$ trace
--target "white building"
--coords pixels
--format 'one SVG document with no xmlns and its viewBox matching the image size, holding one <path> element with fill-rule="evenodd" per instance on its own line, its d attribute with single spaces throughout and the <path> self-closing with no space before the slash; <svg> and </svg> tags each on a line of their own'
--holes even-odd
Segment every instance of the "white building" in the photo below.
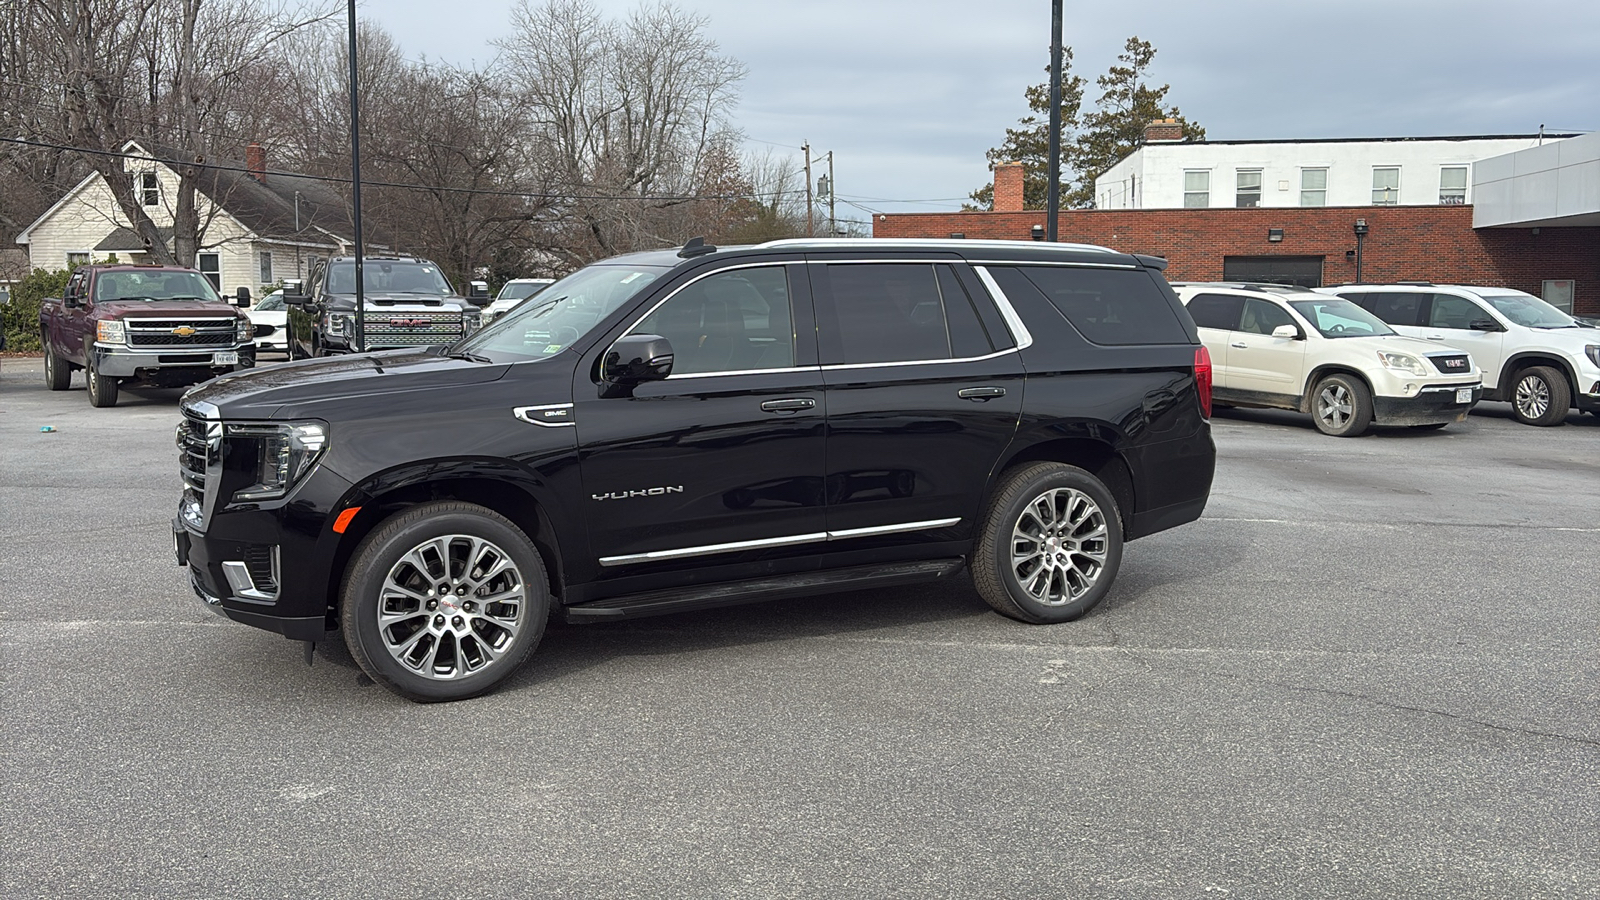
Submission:
<svg viewBox="0 0 1600 900">
<path fill-rule="evenodd" d="M 1373 139 L 1323 139 L 1288 141 L 1182 141 L 1181 127 L 1171 120 L 1154 122 L 1146 130 L 1145 143 L 1094 181 L 1096 208 L 1104 210 L 1131 209 L 1293 207 L 1398 205 L 1402 206 L 1473 204 L 1473 165 L 1481 160 L 1556 142 L 1574 135 L 1471 136 Z"/>
<path fill-rule="evenodd" d="M 199 171 L 196 204 L 202 226 L 197 266 L 221 293 L 231 294 L 240 286 L 256 291 L 286 278 L 305 277 L 315 260 L 349 252 L 354 243 L 342 235 L 350 229 L 348 209 L 340 196 L 320 180 L 266 170 L 264 151 L 252 144 L 246 163 L 214 158 Z M 19 235 L 16 242 L 27 249 L 29 268 L 60 269 L 109 258 L 136 263 L 148 260 L 148 253 L 99 172 L 85 178 Z M 177 151 L 128 141 L 123 147 L 123 170 L 133 182 L 136 197 L 170 248 L 174 200 L 180 178 L 169 161 L 184 157 Z"/>
</svg>

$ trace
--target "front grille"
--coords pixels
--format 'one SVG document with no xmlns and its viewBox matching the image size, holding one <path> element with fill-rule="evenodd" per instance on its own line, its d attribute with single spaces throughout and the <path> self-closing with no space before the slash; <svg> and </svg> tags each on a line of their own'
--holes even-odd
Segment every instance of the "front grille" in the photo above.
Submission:
<svg viewBox="0 0 1600 900">
<path fill-rule="evenodd" d="M 368 313 L 365 319 L 365 337 L 368 348 L 421 346 L 454 342 L 463 335 L 463 317 L 459 311 L 444 312 Z"/>
<path fill-rule="evenodd" d="M 211 347 L 228 347 L 234 344 L 237 327 L 235 318 L 181 319 L 125 319 L 128 345 L 144 348 L 164 348 L 181 349 Z"/>
<path fill-rule="evenodd" d="M 1471 363 L 1469 357 L 1465 354 L 1457 354 L 1453 355 L 1438 355 L 1429 357 L 1438 371 L 1445 374 L 1464 375 L 1471 371 Z"/>
<path fill-rule="evenodd" d="M 185 410 L 177 430 L 176 441 L 179 452 L 179 467 L 184 490 L 181 513 L 190 525 L 198 530 L 203 529 L 206 523 L 210 490 L 214 476 L 220 474 L 221 441 L 222 423 L 208 420 Z"/>
</svg>

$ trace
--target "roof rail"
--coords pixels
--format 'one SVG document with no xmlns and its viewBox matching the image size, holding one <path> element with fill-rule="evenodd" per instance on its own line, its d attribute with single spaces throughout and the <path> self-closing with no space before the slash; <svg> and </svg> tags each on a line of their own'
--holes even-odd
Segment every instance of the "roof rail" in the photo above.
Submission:
<svg viewBox="0 0 1600 900">
<path fill-rule="evenodd" d="M 869 243 L 873 246 L 923 248 L 939 247 L 958 248 L 965 251 L 977 248 L 1016 248 L 1020 246 L 1035 249 L 1043 247 L 1069 251 L 1089 252 L 1122 255 L 1120 251 L 1098 245 L 1074 243 L 1042 242 L 982 239 L 878 238 L 793 238 L 768 241 L 756 246 L 764 248 L 824 249 L 848 247 L 859 247 Z"/>
</svg>

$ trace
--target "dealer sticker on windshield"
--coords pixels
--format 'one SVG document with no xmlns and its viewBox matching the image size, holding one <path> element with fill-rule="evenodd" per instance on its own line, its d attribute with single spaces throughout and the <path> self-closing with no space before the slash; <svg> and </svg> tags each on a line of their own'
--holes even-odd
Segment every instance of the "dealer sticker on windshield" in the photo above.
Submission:
<svg viewBox="0 0 1600 900">
<path fill-rule="evenodd" d="M 545 347 L 543 352 L 547 354 L 554 354 L 559 352 L 564 346 L 560 344 L 550 344 Z"/>
<path fill-rule="evenodd" d="M 1456 403 L 1470 403 L 1472 399 L 1472 391 L 1469 387 L 1456 390 Z"/>
<path fill-rule="evenodd" d="M 217 352 L 213 354 L 212 365 L 218 366 L 225 365 L 237 365 L 239 361 L 237 352 Z"/>
</svg>

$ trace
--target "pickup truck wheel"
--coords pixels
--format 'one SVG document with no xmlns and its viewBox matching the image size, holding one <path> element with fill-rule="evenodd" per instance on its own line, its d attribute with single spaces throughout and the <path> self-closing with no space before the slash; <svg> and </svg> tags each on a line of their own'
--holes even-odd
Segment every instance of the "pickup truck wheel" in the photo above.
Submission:
<svg viewBox="0 0 1600 900">
<path fill-rule="evenodd" d="M 346 572 L 341 597 L 341 623 L 350 652 L 365 673 L 399 695 L 420 703 L 472 698 L 491 689 L 525 663 L 541 639 L 548 616 L 551 597 L 543 562 L 527 536 L 510 521 L 485 507 L 457 501 L 439 501 L 405 509 L 377 527 L 357 549 Z"/>
<path fill-rule="evenodd" d="M 44 375 L 47 388 L 52 391 L 63 391 L 69 389 L 71 378 L 71 368 L 57 357 L 46 337 L 45 342 Z"/>
<path fill-rule="evenodd" d="M 1311 402 L 1311 411 L 1316 427 L 1325 434 L 1341 437 L 1354 437 L 1365 433 L 1369 428 L 1373 414 L 1373 406 L 1370 394 L 1364 383 L 1352 376 L 1344 374 L 1334 374 L 1321 379 L 1314 390 Z"/>
<path fill-rule="evenodd" d="M 1514 418 L 1521 423 L 1538 426 L 1548 426 L 1562 424 L 1566 417 L 1571 400 L 1569 387 L 1563 374 L 1552 367 L 1536 366 L 1522 370 L 1517 374 L 1513 391 L 1512 404 Z"/>
<path fill-rule="evenodd" d="M 1033 624 L 1059 623 L 1082 617 L 1106 596 L 1119 570 L 1123 544 L 1122 517 L 1115 499 L 1105 485 L 1085 470 L 1059 463 L 1037 463 L 1020 468 L 1007 475 L 987 508 L 973 561 L 973 579 L 978 592 L 998 613 Z"/>
<path fill-rule="evenodd" d="M 119 390 L 118 381 L 114 378 L 99 375 L 94 364 L 94 356 L 92 350 L 86 357 L 85 379 L 90 403 L 94 408 L 107 408 L 117 405 Z"/>
</svg>

